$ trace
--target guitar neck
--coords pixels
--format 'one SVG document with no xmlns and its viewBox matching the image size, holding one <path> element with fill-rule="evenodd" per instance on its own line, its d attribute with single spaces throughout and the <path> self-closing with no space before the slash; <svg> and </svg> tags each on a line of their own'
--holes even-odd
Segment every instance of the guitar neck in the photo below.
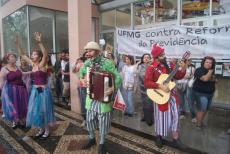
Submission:
<svg viewBox="0 0 230 154">
<path fill-rule="evenodd" d="M 177 63 L 174 69 L 173 70 L 169 75 L 165 81 L 167 83 L 172 79 L 178 70 L 180 66 L 178 63 Z"/>
</svg>

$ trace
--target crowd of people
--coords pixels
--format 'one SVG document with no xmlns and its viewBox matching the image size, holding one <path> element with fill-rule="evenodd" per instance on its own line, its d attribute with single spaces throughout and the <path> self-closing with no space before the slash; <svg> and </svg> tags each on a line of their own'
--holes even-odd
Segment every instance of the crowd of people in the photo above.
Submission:
<svg viewBox="0 0 230 154">
<path fill-rule="evenodd" d="M 89 67 L 97 71 L 107 72 L 113 75 L 114 86 L 106 89 L 105 95 L 108 96 L 112 94 L 115 96 L 117 89 L 121 90 L 126 106 L 124 113 L 128 118 L 135 118 L 135 104 L 134 95 L 139 92 L 141 100 L 139 105 L 142 107 L 141 114 L 142 116 L 140 120 L 150 126 L 154 125 L 154 130 L 157 136 L 156 144 L 160 149 L 165 143 L 161 140 L 171 132 L 174 145 L 181 149 L 186 148 L 179 138 L 179 121 L 191 115 L 191 121 L 200 129 L 204 129 L 204 119 L 211 105 L 217 82 L 214 71 L 215 65 L 215 58 L 206 56 L 202 60 L 201 65 L 198 69 L 193 65 L 190 58 L 179 60 L 166 58 L 164 49 L 156 44 L 151 48 L 151 54 L 143 54 L 139 62 L 135 63 L 134 56 L 130 55 L 122 55 L 121 60 L 115 61 L 113 53 L 103 54 L 99 46 L 96 42 L 88 42 L 84 48 L 85 51 L 81 57 L 77 58 L 76 62 L 72 68 L 70 67 L 68 50 L 63 50 L 58 56 L 53 65 L 51 59 L 42 43 L 42 35 L 37 32 L 33 35 L 39 49 L 34 49 L 30 58 L 25 53 L 17 35 L 15 42 L 20 58 L 20 66 L 16 66 L 17 55 L 9 53 L 4 56 L 0 75 L 1 103 L 2 117 L 12 122 L 12 128 L 22 127 L 34 127 L 39 129 L 34 138 L 45 139 L 50 135 L 49 126 L 55 124 L 54 107 L 54 95 L 57 102 L 63 102 L 66 106 L 70 105 L 70 70 L 78 76 L 77 87 L 76 92 L 80 98 L 81 109 L 81 113 L 83 120 L 82 126 L 86 126 L 89 134 L 89 140 L 81 149 L 87 149 L 96 144 L 95 135 L 95 129 L 99 128 L 100 141 L 98 153 L 105 153 L 105 143 L 106 135 L 109 131 L 111 121 L 112 103 L 108 103 L 89 97 L 88 92 L 89 83 L 88 80 L 88 69 Z M 169 95 L 167 102 L 159 102 L 152 99 L 148 94 L 147 89 L 151 89 L 156 92 L 161 92 Z M 173 74 L 173 78 L 169 81 L 159 82 L 164 74 Z M 177 86 L 170 88 L 171 81 L 175 82 Z"/>
</svg>

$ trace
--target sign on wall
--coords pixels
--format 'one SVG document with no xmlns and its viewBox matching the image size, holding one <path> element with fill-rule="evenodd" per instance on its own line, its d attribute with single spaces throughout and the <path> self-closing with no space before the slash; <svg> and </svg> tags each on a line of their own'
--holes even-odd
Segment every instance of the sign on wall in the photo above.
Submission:
<svg viewBox="0 0 230 154">
<path fill-rule="evenodd" d="M 158 44 L 165 49 L 165 52 L 168 58 L 178 58 L 182 56 L 184 52 L 188 50 L 192 52 L 191 58 L 202 58 L 207 55 L 212 56 L 218 59 L 230 59 L 230 25 L 226 25 L 224 26 L 207 27 L 181 26 L 168 26 L 164 27 L 152 28 L 140 30 L 131 30 L 116 28 L 117 47 L 118 53 L 139 56 L 143 55 L 145 53 L 150 53 L 152 45 L 157 43 Z"/>
</svg>

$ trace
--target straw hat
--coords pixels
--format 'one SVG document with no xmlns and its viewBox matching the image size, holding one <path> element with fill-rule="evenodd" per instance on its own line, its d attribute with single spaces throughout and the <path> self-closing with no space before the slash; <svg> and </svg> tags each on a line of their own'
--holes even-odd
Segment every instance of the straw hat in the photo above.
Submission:
<svg viewBox="0 0 230 154">
<path fill-rule="evenodd" d="M 97 42 L 90 41 L 92 42 L 88 42 L 84 48 L 84 50 L 91 49 L 99 51 L 101 50 Z"/>
</svg>

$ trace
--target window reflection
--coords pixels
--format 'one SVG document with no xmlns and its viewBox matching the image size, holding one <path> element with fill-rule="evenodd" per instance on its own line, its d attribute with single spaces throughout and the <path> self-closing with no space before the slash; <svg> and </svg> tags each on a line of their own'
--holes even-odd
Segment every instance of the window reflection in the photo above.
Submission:
<svg viewBox="0 0 230 154">
<path fill-rule="evenodd" d="M 116 9 L 116 26 L 120 27 L 129 26 L 131 25 L 131 12 L 130 5 L 129 5 Z"/>
<path fill-rule="evenodd" d="M 156 0 L 156 20 L 157 22 L 161 22 L 173 20 L 176 20 L 177 16 L 177 1 L 175 0 Z"/>
<path fill-rule="evenodd" d="M 149 0 L 151 1 L 139 2 L 134 4 L 135 10 L 135 24 L 138 25 L 142 25 L 154 23 L 154 2 L 153 0 Z"/>
<path fill-rule="evenodd" d="M 61 12 L 56 12 L 56 42 L 55 40 L 56 44 L 56 50 L 57 52 L 62 50 L 65 49 L 69 48 L 68 45 L 68 17 L 67 13 Z"/>
<path fill-rule="evenodd" d="M 177 1 L 175 0 L 151 0 L 147 1 L 135 3 L 135 21 L 136 25 L 139 25 L 152 24 L 155 22 L 163 22 L 165 21 L 176 20 L 177 16 Z M 155 9 L 155 14 L 154 12 Z M 154 3 L 155 1 L 155 5 Z"/>
<path fill-rule="evenodd" d="M 208 0 L 201 0 L 203 1 L 197 0 L 183 0 L 182 7 L 182 17 L 183 19 L 188 18 L 196 17 L 205 16 L 209 15 L 209 7 L 210 1 Z"/>
<path fill-rule="evenodd" d="M 226 14 L 230 14 L 230 1 L 228 0 L 213 0 L 212 9 L 212 13 L 213 15 Z"/>
<path fill-rule="evenodd" d="M 26 52 L 28 51 L 27 46 L 27 14 L 26 7 L 24 7 L 20 9 L 11 14 L 3 19 L 3 34 L 4 48 L 4 52 L 8 52 L 10 51 L 16 53 L 18 53 L 14 44 L 14 40 L 17 32 L 20 37 L 20 41 L 22 45 Z"/>
<path fill-rule="evenodd" d="M 102 23 L 102 30 L 106 30 L 115 28 L 115 10 L 112 10 L 104 12 L 101 13 Z"/>
<path fill-rule="evenodd" d="M 33 38 L 33 33 L 36 32 L 40 32 L 42 35 L 42 40 L 47 52 L 53 52 L 53 27 L 54 11 L 49 10 L 40 8 L 32 7 L 30 7 L 30 33 L 31 47 L 31 51 L 36 48 L 38 48 Z"/>
</svg>

